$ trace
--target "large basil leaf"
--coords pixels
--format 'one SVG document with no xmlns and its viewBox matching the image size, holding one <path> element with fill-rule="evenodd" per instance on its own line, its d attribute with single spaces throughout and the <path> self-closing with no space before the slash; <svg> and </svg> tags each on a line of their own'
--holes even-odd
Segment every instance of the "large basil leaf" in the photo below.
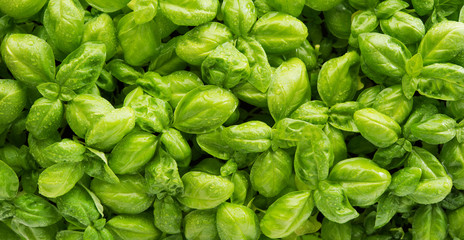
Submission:
<svg viewBox="0 0 464 240">
<path fill-rule="evenodd" d="M 295 175 L 312 189 L 317 188 L 318 182 L 326 179 L 329 173 L 329 168 L 332 164 L 334 160 L 333 148 L 329 138 L 322 129 L 312 125 L 309 125 L 303 129 L 302 135 L 303 135 L 297 146 L 294 162 Z"/>
<path fill-rule="evenodd" d="M 358 128 L 356 125 L 353 117 L 355 112 L 364 107 L 360 103 L 348 101 L 349 102 L 340 103 L 336 104 L 329 109 L 329 124 L 334 127 L 343 131 L 354 132 L 359 132 Z"/>
<path fill-rule="evenodd" d="M 25 225 L 31 227 L 44 227 L 49 226 L 61 220 L 61 216 L 56 207 L 46 200 L 36 195 L 32 194 L 26 193 L 14 199 L 14 204 L 16 209 L 14 218 L 17 222 Z"/>
<path fill-rule="evenodd" d="M 250 176 L 251 183 L 254 190 L 258 191 L 262 195 L 268 197 L 273 197 L 277 195 L 287 186 L 291 176 L 292 170 L 292 160 L 290 156 L 284 150 L 278 149 L 275 151 L 269 150 L 259 155 L 256 159 L 251 169 Z"/>
<path fill-rule="evenodd" d="M 436 63 L 423 68 L 421 74 L 417 78 L 418 83 L 417 86 L 417 91 L 421 94 L 428 97 L 443 100 L 447 100 L 454 101 L 458 100 L 463 99 L 464 89 L 464 68 L 458 65 L 447 63 Z"/>
<path fill-rule="evenodd" d="M 264 50 L 259 42 L 252 38 L 238 38 L 236 48 L 246 56 L 248 60 L 250 67 L 250 75 L 247 80 L 247 81 L 257 89 L 262 92 L 266 92 L 270 84 L 272 75 L 272 70 L 270 65 L 266 54 Z"/>
<path fill-rule="evenodd" d="M 216 176 L 206 173 L 194 171 L 191 171 L 182 176 L 182 180 L 184 184 L 184 193 L 176 198 L 182 204 L 190 208 L 199 209 L 209 209 L 214 208 L 229 199 L 233 192 L 234 188 L 233 183 L 229 180 L 220 176 Z"/>
<path fill-rule="evenodd" d="M 325 217 L 331 221 L 342 224 L 346 222 L 359 216 L 358 212 L 351 206 L 348 199 L 341 186 L 335 183 L 332 183 L 328 181 L 320 181 L 314 193 L 314 201 L 317 208 Z"/>
<path fill-rule="evenodd" d="M 63 104 L 60 100 L 49 100 L 45 98 L 40 98 L 35 101 L 30 110 L 27 116 L 26 123 L 26 128 L 35 138 L 40 139 L 45 139 L 49 137 L 57 131 L 61 124 L 62 119 L 64 111 Z"/>
<path fill-rule="evenodd" d="M 374 72 L 393 77 L 402 77 L 405 73 L 405 66 L 408 59 L 411 58 L 411 54 L 404 44 L 398 40 L 385 34 L 375 33 L 364 33 L 359 35 L 359 46 L 363 57 L 366 63 Z"/>
<path fill-rule="evenodd" d="M 437 239 L 445 239 L 447 235 L 448 221 L 446 214 L 438 205 L 424 205 L 417 209 L 413 219 L 412 226 L 412 234 L 414 239 L 422 239 L 426 240 Z"/>
<path fill-rule="evenodd" d="M 305 100 L 310 98 L 311 90 L 308 75 L 305 64 L 297 58 L 292 58 L 278 67 L 273 75 L 273 79 L 268 90 L 267 97 L 269 110 L 272 116 L 276 121 L 285 118 L 301 105 Z"/>
<path fill-rule="evenodd" d="M 84 17 L 85 13 L 83 8 L 79 1 L 73 0 L 50 0 L 44 14 L 43 24 L 52 43 L 58 50 L 66 54 L 70 53 L 80 46 L 84 30 Z"/>
<path fill-rule="evenodd" d="M 13 199 L 16 195 L 18 191 L 19 185 L 19 181 L 17 176 L 13 169 L 9 167 L 6 163 L 0 160 L 0 176 L 2 176 L 1 180 L 0 181 L 0 200 L 4 200 Z"/>
<path fill-rule="evenodd" d="M 114 12 L 119 10 L 125 7 L 130 1 L 131 0 L 86 0 L 87 3 L 93 7 L 103 12 Z"/>
<path fill-rule="evenodd" d="M 184 190 L 184 186 L 179 174 L 177 167 L 176 161 L 167 153 L 160 148 L 152 161 L 146 165 L 145 170 L 145 180 L 146 178 L 148 192 L 153 195 L 158 195 L 159 199 L 167 194 L 173 196 L 181 194 Z"/>
<path fill-rule="evenodd" d="M 162 233 L 154 225 L 153 220 L 153 216 L 149 214 L 139 214 L 137 215 L 119 215 L 112 218 L 107 222 L 106 226 L 111 233 L 118 239 L 159 239 Z"/>
<path fill-rule="evenodd" d="M 446 62 L 454 57 L 464 49 L 464 23 L 452 21 L 444 21 L 435 25 L 427 32 L 422 40 L 418 49 L 418 53 L 422 54 L 424 65 L 427 65 L 435 63 Z"/>
<path fill-rule="evenodd" d="M 128 133 L 135 127 L 135 115 L 133 110 L 127 107 L 122 107 L 122 108 L 113 110 L 102 117 L 89 129 L 85 136 L 86 143 L 90 146 L 95 148 L 99 150 L 106 151 L 110 150 Z"/>
<path fill-rule="evenodd" d="M 216 86 L 209 85 L 207 86 L 201 86 L 191 91 L 181 99 L 174 113 L 174 121 L 173 126 L 179 130 L 184 132 L 198 134 L 210 132 L 216 129 L 224 123 L 232 114 L 238 106 L 238 100 L 231 92 Z"/>
<path fill-rule="evenodd" d="M 324 63 L 319 73 L 319 76 L 317 82 L 317 86 L 318 92 L 323 101 L 329 106 L 331 106 L 337 103 L 341 103 L 352 100 L 358 88 L 359 78 L 358 74 L 360 65 L 359 60 L 359 56 L 355 51 L 351 51 L 340 57 L 331 59 Z"/>
<path fill-rule="evenodd" d="M 147 191 L 147 183 L 143 177 L 139 174 L 135 174 L 133 175 L 119 175 L 119 183 L 110 183 L 94 178 L 90 184 L 90 188 L 101 201 L 101 203 L 116 213 L 123 214 L 138 214 L 143 212 L 149 208 L 152 204 L 155 196 L 150 196 Z"/>
<path fill-rule="evenodd" d="M 15 78 L 31 87 L 35 87 L 41 83 L 53 81 L 55 76 L 55 60 L 52 49 L 49 44 L 42 39 L 30 34 L 13 34 L 6 37 L 1 45 L 1 53 L 3 60 Z"/>
<path fill-rule="evenodd" d="M 59 68 L 56 78 L 57 83 L 62 87 L 65 87 L 71 90 L 78 90 L 90 86 L 96 82 L 102 70 L 106 57 L 106 49 L 105 44 L 93 42 L 88 42 L 83 44 L 64 59 Z"/>
<path fill-rule="evenodd" d="M 370 205 L 376 202 L 381 195 L 386 191 L 391 181 L 391 176 L 389 172 L 379 167 L 371 160 L 359 157 L 357 158 L 352 158 L 341 161 L 335 165 L 329 175 L 328 180 L 340 184 L 348 198 L 353 206 L 363 206 Z"/>
<path fill-rule="evenodd" d="M 304 221 L 308 219 L 313 209 L 314 205 L 311 192 L 307 191 L 294 191 L 280 197 L 268 208 L 260 223 L 261 230 L 266 237 L 275 238 L 280 238 L 288 236 L 301 225 Z"/>
<path fill-rule="evenodd" d="M 164 14 L 175 24 L 180 25 L 193 26 L 197 26 L 210 21 L 213 20 L 216 16 L 219 4 L 219 0 L 160 0 L 160 7 Z"/>
<path fill-rule="evenodd" d="M 226 0 L 222 2 L 221 10 L 224 17 L 224 23 L 230 28 L 233 33 L 237 35 L 246 36 L 251 29 L 257 18 L 257 14 L 255 6 L 252 0 Z"/>
<path fill-rule="evenodd" d="M 269 12 L 257 20 L 252 29 L 251 34 L 263 47 L 268 53 L 283 53 L 299 47 L 305 40 L 308 34 L 307 27 L 298 19 L 290 15 L 280 12 Z"/>
<path fill-rule="evenodd" d="M 40 175 L 38 180 L 39 192 L 46 197 L 53 198 L 64 195 L 72 189 L 76 183 L 80 180 L 84 173 L 84 167 L 82 163 L 73 163 L 59 163 L 45 169 Z"/>
<path fill-rule="evenodd" d="M 176 48 L 176 52 L 177 56 L 186 62 L 193 65 L 197 66 L 201 65 L 203 61 L 216 47 L 225 42 L 232 39 L 232 32 L 224 25 L 217 22 L 211 22 L 196 27 L 185 34 L 178 40 Z"/>
<path fill-rule="evenodd" d="M 138 24 L 136 20 L 137 16 L 136 12 L 131 12 L 119 20 L 117 27 L 118 38 L 124 54 L 124 58 L 126 62 L 134 66 L 140 66 L 147 63 L 159 53 L 159 47 L 161 43 L 157 28 L 153 21 L 149 21 L 145 23 Z"/>
<path fill-rule="evenodd" d="M 413 147 L 413 151 L 409 155 L 406 164 L 407 167 L 417 167 L 423 170 L 419 184 L 413 193 L 407 196 L 411 199 L 420 204 L 431 204 L 439 202 L 445 198 L 450 193 L 452 186 L 452 180 L 446 172 L 443 166 L 434 155 L 422 148 L 417 147 Z"/>
<path fill-rule="evenodd" d="M 61 215 L 68 221 L 78 226 L 85 227 L 89 226 L 101 216 L 91 196 L 82 186 L 76 185 L 73 189 L 64 195 L 57 198 L 57 207 Z"/>
<path fill-rule="evenodd" d="M 253 210 L 245 206 L 226 202 L 220 205 L 217 210 L 216 221 L 218 230 L 218 234 L 220 239 L 229 240 L 236 239 L 237 235 L 242 237 L 242 239 L 251 240 L 255 240 L 259 238 L 260 233 L 258 217 L 256 215 Z"/>
</svg>

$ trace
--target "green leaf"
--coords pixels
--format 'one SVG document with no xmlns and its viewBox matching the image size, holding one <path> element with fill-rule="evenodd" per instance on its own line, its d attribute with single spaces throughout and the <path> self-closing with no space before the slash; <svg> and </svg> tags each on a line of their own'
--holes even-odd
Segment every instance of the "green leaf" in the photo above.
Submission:
<svg viewBox="0 0 464 240">
<path fill-rule="evenodd" d="M 354 121 L 362 136 L 378 147 L 387 147 L 391 145 L 397 141 L 401 133 L 401 128 L 398 123 L 388 116 L 372 108 L 366 108 L 356 111 L 353 116 Z"/>
<path fill-rule="evenodd" d="M 269 12 L 258 19 L 251 30 L 251 34 L 262 46 L 267 53 L 283 53 L 297 48 L 302 44 L 308 35 L 308 28 L 298 19 L 285 13 L 279 12 Z"/>
<path fill-rule="evenodd" d="M 55 60 L 52 49 L 46 41 L 30 34 L 13 34 L 6 37 L 1 45 L 1 53 L 3 60 L 15 78 L 20 81 L 31 87 L 34 87 L 42 83 L 54 81 L 55 75 Z"/>
<path fill-rule="evenodd" d="M 118 39 L 124 54 L 124 60 L 129 64 L 135 66 L 141 66 L 146 64 L 159 53 L 159 47 L 161 44 L 160 36 L 158 35 L 158 31 L 154 22 L 153 21 L 149 21 L 142 24 L 138 24 L 138 14 L 135 12 L 130 12 L 121 18 L 118 23 L 117 28 Z"/>
<path fill-rule="evenodd" d="M 222 4 L 221 9 L 223 16 L 225 25 L 227 25 L 235 35 L 247 36 L 257 18 L 257 14 L 255 6 L 252 0 L 225 0 Z"/>
<path fill-rule="evenodd" d="M 153 59 L 150 63 L 148 70 L 156 72 L 163 76 L 171 74 L 179 71 L 185 69 L 187 63 L 179 57 L 176 53 L 176 48 L 177 44 L 181 37 L 182 36 L 178 36 L 173 38 L 166 43 L 160 46 L 160 52 L 157 57 Z M 155 23 L 159 28 L 160 31 L 168 31 L 167 34 L 169 34 L 177 28 L 177 25 L 174 24 L 161 13 L 158 13 L 155 18 Z M 162 39 L 167 36 L 163 36 L 161 32 L 161 35 Z M 196 75 L 190 72 L 183 71 L 194 75 Z"/>
<path fill-rule="evenodd" d="M 174 158 L 177 163 L 178 167 L 186 167 L 190 164 L 192 157 L 192 150 L 189 144 L 186 139 L 181 133 L 181 132 L 173 128 L 169 128 L 163 132 L 160 138 L 160 143 L 161 148 Z"/>
<path fill-rule="evenodd" d="M 217 228 L 216 219 L 216 209 L 211 210 L 195 210 L 186 215 L 184 219 L 184 227 L 185 237 L 188 239 L 194 239 L 196 238 L 201 239 L 219 239 Z"/>
<path fill-rule="evenodd" d="M 85 170 L 86 174 L 90 176 L 101 180 L 106 182 L 115 184 L 120 182 L 118 178 L 113 171 L 108 165 L 108 161 L 104 153 L 95 149 L 87 148 L 85 164 Z"/>
<path fill-rule="evenodd" d="M 201 69 L 202 77 L 205 83 L 229 89 L 232 88 L 250 76 L 250 68 L 247 57 L 235 48 L 235 46 L 230 42 L 225 42 L 212 51 L 201 64 Z"/>
<path fill-rule="evenodd" d="M 182 97 L 186 95 L 190 91 L 203 84 L 202 80 L 196 75 L 194 73 L 186 71 L 177 71 L 163 77 L 165 81 L 169 83 L 171 92 L 171 96 L 169 100 L 170 103 L 173 108 L 176 108 Z"/>
<path fill-rule="evenodd" d="M 81 162 L 84 158 L 84 153 L 86 149 L 83 145 L 77 142 L 65 138 L 59 142 L 54 143 L 50 145 L 43 149 L 44 156 L 50 161 L 55 163 L 68 162 Z"/>
<path fill-rule="evenodd" d="M 221 133 L 221 136 L 224 142 L 231 148 L 236 151 L 248 153 L 255 152 L 263 152 L 267 150 L 271 145 L 271 129 L 268 125 L 263 122 L 259 121 L 248 121 L 248 122 L 237 125 L 230 126 L 226 128 L 225 127 Z"/>
<path fill-rule="evenodd" d="M 125 7 L 131 1 L 129 0 L 86 0 L 91 6 L 103 12 L 114 12 L 119 10 Z"/>
<path fill-rule="evenodd" d="M 102 204 L 114 212 L 120 214 L 138 214 L 143 212 L 149 208 L 153 204 L 154 197 L 148 195 L 147 188 L 147 183 L 143 177 L 139 174 L 135 174 L 133 175 L 120 175 L 119 178 L 120 181 L 116 183 L 111 183 L 94 178 L 90 184 L 90 188 L 101 201 Z"/>
<path fill-rule="evenodd" d="M 30 110 L 27 116 L 26 123 L 26 129 L 36 138 L 41 140 L 45 139 L 49 137 L 57 131 L 61 124 L 63 118 L 64 108 L 62 103 L 59 99 L 54 100 L 50 100 L 45 98 L 40 98 L 35 101 Z"/>
<path fill-rule="evenodd" d="M 341 240 L 345 239 L 349 239 L 351 238 L 352 230 L 352 226 L 351 222 L 348 222 L 341 224 L 334 222 L 330 221 L 329 219 L 325 218 L 322 222 L 321 235 L 324 239 Z"/>
<path fill-rule="evenodd" d="M 383 89 L 376 97 L 372 107 L 378 111 L 390 117 L 398 123 L 402 124 L 410 114 L 413 108 L 413 100 L 406 98 L 404 94 L 400 85 L 396 85 Z"/>
<path fill-rule="evenodd" d="M 304 221 L 308 219 L 313 209 L 314 205 L 311 192 L 307 191 L 294 191 L 280 197 L 269 207 L 260 222 L 261 231 L 268 237 L 273 238 L 280 238 L 288 236 L 301 225 Z"/>
<path fill-rule="evenodd" d="M 135 127 L 135 115 L 134 111 L 130 108 L 126 107 L 121 107 L 123 108 L 113 110 L 102 117 L 97 121 L 91 127 L 85 135 L 85 139 L 88 146 L 95 148 L 102 151 L 106 151 L 110 150 L 127 134 Z"/>
<path fill-rule="evenodd" d="M 288 116 L 301 105 L 301 104 L 310 99 L 311 91 L 308 75 L 305 64 L 297 58 L 292 58 L 279 66 L 274 73 L 267 94 L 267 100 L 270 113 L 274 120 L 278 121 Z"/>
<path fill-rule="evenodd" d="M 16 119 L 20 116 L 22 111 L 26 105 L 27 97 L 26 89 L 20 85 L 18 81 L 12 80 L 0 80 L 0 125 L 4 125 L 12 123 Z"/>
<path fill-rule="evenodd" d="M 455 120 L 444 114 L 435 114 L 429 118 L 419 123 L 417 123 L 411 126 L 411 133 L 420 140 L 427 143 L 436 145 L 439 144 L 443 144 L 451 140 L 455 137 L 456 133 L 455 129 L 457 124 Z"/>
<path fill-rule="evenodd" d="M 170 82 L 167 78 L 161 77 L 159 73 L 153 72 L 146 72 L 143 77 L 136 80 L 136 84 L 141 87 L 144 91 L 153 97 L 161 99 L 167 101 L 171 100 L 171 91 Z"/>
<path fill-rule="evenodd" d="M 421 204 L 433 204 L 441 201 L 450 193 L 452 185 L 452 180 L 446 172 L 443 166 L 436 157 L 426 150 L 418 147 L 413 147 L 413 150 L 407 159 L 405 166 L 408 167 L 419 167 L 422 171 L 421 179 L 419 184 L 413 193 L 407 196 L 414 201 Z"/>
<path fill-rule="evenodd" d="M 332 164 L 334 160 L 333 147 L 331 144 L 330 140 L 323 130 L 313 125 L 309 125 L 302 130 L 302 137 L 297 146 L 294 162 L 295 175 L 312 189 L 316 189 L 319 181 L 325 180 L 329 174 L 329 168 Z"/>
<path fill-rule="evenodd" d="M 161 231 L 156 228 L 153 223 L 153 216 L 146 214 L 141 214 L 137 215 L 119 215 L 114 217 L 107 222 L 106 226 L 114 236 L 123 239 L 158 239 L 162 235 Z"/>
<path fill-rule="evenodd" d="M 328 181 L 320 181 L 314 193 L 314 201 L 317 208 L 325 217 L 331 221 L 342 224 L 354 219 L 359 216 L 358 212 L 351 206 L 348 199 L 341 186 L 337 184 L 332 183 Z"/>
<path fill-rule="evenodd" d="M 218 206 L 222 203 L 229 199 L 233 192 L 234 187 L 232 182 L 225 178 L 218 176 L 211 175 L 207 173 L 200 172 L 194 171 L 190 171 L 182 176 L 182 181 L 184 184 L 184 193 L 176 198 L 182 204 L 190 208 L 197 209 L 209 209 L 214 208 Z"/>
<path fill-rule="evenodd" d="M 464 167 L 464 152 L 463 150 L 464 144 L 457 141 L 457 139 L 454 139 L 444 145 L 440 154 L 440 161 L 442 162 L 448 173 L 451 177 L 453 181 L 453 186 L 457 189 L 461 190 L 464 189 L 464 175 L 462 174 L 462 170 Z"/>
<path fill-rule="evenodd" d="M 398 206 L 397 199 L 397 198 L 399 198 L 392 194 L 386 194 L 381 197 L 377 206 L 377 213 L 375 219 L 375 224 L 374 228 L 378 229 L 389 223 L 396 213 L 397 211 L 397 204 Z"/>
<path fill-rule="evenodd" d="M 340 103 L 333 106 L 329 109 L 329 124 L 334 127 L 341 130 L 351 132 L 359 132 L 358 128 L 356 125 L 353 117 L 355 112 L 364 107 L 360 103 L 356 102 L 352 102 L 348 101 L 349 102 Z"/>
<path fill-rule="evenodd" d="M 219 2 L 215 0 L 165 0 L 160 0 L 160 7 L 164 14 L 174 23 L 178 25 L 193 26 L 197 26 L 209 22 L 215 18 L 219 7 Z"/>
<path fill-rule="evenodd" d="M 250 176 L 251 184 L 254 190 L 258 191 L 262 195 L 266 197 L 273 197 L 278 195 L 288 184 L 290 180 L 292 172 L 292 160 L 288 153 L 280 149 L 275 150 L 277 151 L 269 150 L 259 155 L 256 159 L 251 169 Z"/>
<path fill-rule="evenodd" d="M 40 175 L 38 181 L 39 189 L 39 193 L 47 197 L 52 198 L 58 197 L 63 195 L 70 191 L 79 180 L 80 180 L 84 173 L 84 167 L 82 163 L 64 162 L 66 163 L 59 163 L 45 169 Z"/>
<path fill-rule="evenodd" d="M 319 100 L 312 100 L 314 101 L 309 101 L 304 103 L 298 108 L 290 115 L 290 118 L 305 121 L 318 126 L 322 126 L 326 125 L 327 122 L 329 117 L 329 109 L 324 102 L 323 102 Z"/>
<path fill-rule="evenodd" d="M 113 171 L 117 174 L 132 174 L 136 173 L 147 163 L 152 159 L 155 154 L 158 144 L 158 140 L 156 136 L 152 134 L 140 131 L 135 131 L 125 136 L 113 149 L 107 163 Z M 104 154 L 100 152 L 100 154 Z"/>
<path fill-rule="evenodd" d="M 215 130 L 211 132 L 203 134 L 198 134 L 196 137 L 196 142 L 201 149 L 207 153 L 219 159 L 226 160 L 230 159 L 234 151 L 224 140 L 222 137 L 222 131 L 225 129 L 222 127 L 220 127 Z"/>
<path fill-rule="evenodd" d="M 218 230 L 218 234 L 221 239 L 234 239 L 237 235 L 241 236 L 245 239 L 258 239 L 260 235 L 260 231 L 258 218 L 253 210 L 245 206 L 226 202 L 222 204 L 218 207 L 216 218 Z"/>
<path fill-rule="evenodd" d="M 173 118 L 173 114 L 172 109 L 168 102 L 148 95 L 142 95 L 131 100 L 128 106 L 134 111 L 136 119 L 135 120 L 137 125 L 143 130 L 150 132 L 162 132 L 166 130 L 171 124 Z"/>
<path fill-rule="evenodd" d="M 248 60 L 250 67 L 250 75 L 247 81 L 261 92 L 265 93 L 270 85 L 272 72 L 271 67 L 269 64 L 267 56 L 264 50 L 259 42 L 252 38 L 238 38 L 236 48 L 246 56 Z"/>
<path fill-rule="evenodd" d="M 375 33 L 364 33 L 359 35 L 359 46 L 363 57 L 366 63 L 374 72 L 395 78 L 402 77 L 406 73 L 405 66 L 407 61 L 411 58 L 411 54 L 404 44 L 398 40 L 385 34 Z"/>
<path fill-rule="evenodd" d="M 50 0 L 45 10 L 43 20 L 43 24 L 51 41 L 55 47 L 66 55 L 72 52 L 80 46 L 84 30 L 84 19 L 85 13 L 83 8 L 79 1 L 69 0 Z"/>
<path fill-rule="evenodd" d="M 389 187 L 390 191 L 394 194 L 398 196 L 406 196 L 413 193 L 416 189 L 419 184 L 421 178 L 422 172 L 421 168 L 415 167 L 406 167 L 399 170 L 392 175 L 392 181 Z"/>
<path fill-rule="evenodd" d="M 207 86 L 201 86 L 196 88 L 183 97 L 175 110 L 173 126 L 179 130 L 188 133 L 198 134 L 210 132 L 216 129 L 224 123 L 232 114 L 238 106 L 238 99 L 230 92 L 217 86 L 209 85 Z"/>
<path fill-rule="evenodd" d="M 81 138 L 85 138 L 85 136 L 89 129 L 101 118 L 105 115 L 115 109 L 114 108 L 113 105 L 107 100 L 102 97 L 88 94 L 80 94 L 66 105 L 66 110 L 65 112 L 66 120 L 68 124 L 75 134 Z"/>
<path fill-rule="evenodd" d="M 101 202 L 98 198 L 95 193 L 94 193 L 89 189 L 83 185 L 84 184 L 79 183 L 81 187 L 83 187 L 93 200 L 94 204 L 98 211 L 102 218 L 103 216 L 104 218 L 104 208 Z"/>
<path fill-rule="evenodd" d="M 358 74 L 360 65 L 359 56 L 355 51 L 351 51 L 338 58 L 333 58 L 323 64 L 318 76 L 317 87 L 318 92 L 323 101 L 330 107 L 335 104 L 352 100 L 357 90 L 358 86 L 359 78 Z"/>
<path fill-rule="evenodd" d="M 18 196 L 13 202 L 16 208 L 15 213 L 14 220 L 20 223 L 30 227 L 44 227 L 52 225 L 56 223 L 61 220 L 61 216 L 56 207 L 46 200 L 36 195 L 25 193 L 25 194 Z"/>
<path fill-rule="evenodd" d="M 178 40 L 177 45 L 175 50 L 178 57 L 190 64 L 196 66 L 200 66 L 203 61 L 216 47 L 225 42 L 231 40 L 233 35 L 231 31 L 224 25 L 220 23 L 216 22 L 211 22 L 196 27 L 189 31 L 185 34 Z M 196 0 L 192 2 L 196 2 Z"/>
<path fill-rule="evenodd" d="M 176 161 L 167 153 L 163 150 L 159 149 L 157 153 L 151 162 L 146 165 L 145 170 L 145 176 L 148 192 L 153 195 L 158 195 L 159 199 L 160 198 L 167 194 L 171 196 L 174 196 L 182 194 L 184 190 L 184 184 L 180 177 Z"/>
<path fill-rule="evenodd" d="M 430 98 L 453 101 L 459 100 L 463 98 L 464 90 L 464 82 L 463 78 L 464 74 L 464 68 L 458 65 L 447 63 L 436 63 L 423 68 L 421 73 L 418 77 L 417 91 L 421 94 Z"/>
<path fill-rule="evenodd" d="M 402 88 L 404 96 L 408 99 L 412 99 L 417 89 L 419 83 L 419 79 L 416 77 L 411 77 L 411 76 L 407 74 L 403 76 L 402 81 Z"/>
<path fill-rule="evenodd" d="M 358 157 L 341 161 L 334 166 L 328 178 L 329 181 L 340 184 L 346 195 L 353 206 L 366 206 L 375 203 L 378 199 L 387 189 L 391 181 L 391 176 L 388 171 L 379 167 L 372 161 L 365 158 Z"/>
<path fill-rule="evenodd" d="M 103 13 L 92 18 L 87 21 L 85 25 L 82 42 L 101 42 L 105 44 L 106 48 L 106 61 L 110 60 L 115 54 L 117 50 L 118 42 L 117 43 L 116 28 L 112 18 L 107 14 Z M 108 90 L 108 88 L 105 89 Z"/>
<path fill-rule="evenodd" d="M 136 15 L 136 20 L 134 21 L 138 24 L 142 24 L 152 20 L 155 16 L 157 14 L 158 6 L 158 0 L 131 0 L 127 5 L 128 7 L 134 11 Z"/>
<path fill-rule="evenodd" d="M 448 219 L 445 212 L 437 205 L 423 205 L 418 209 L 417 209 L 413 219 L 412 226 L 412 234 L 415 239 L 426 239 L 424 240 L 433 239 L 445 239 L 447 235 Z"/>
<path fill-rule="evenodd" d="M 81 185 L 74 186 L 74 188 L 64 195 L 57 198 L 57 207 L 61 215 L 68 221 L 80 227 L 84 228 L 90 225 L 95 221 L 100 218 L 100 214 L 98 210 L 95 205 L 93 200 L 89 194 Z"/>
<path fill-rule="evenodd" d="M 62 62 L 57 73 L 56 78 L 57 83 L 62 87 L 65 87 L 70 90 L 77 91 L 81 91 L 96 83 L 97 80 L 103 68 L 106 57 L 106 47 L 104 44 L 96 42 L 85 42 L 78 48 L 67 56 Z"/>
<path fill-rule="evenodd" d="M 155 199 L 154 206 L 153 204 L 154 210 L 154 225 L 164 233 L 172 234 L 181 233 L 182 216 L 182 212 L 178 202 L 170 196 L 166 196 L 165 198 L 161 199 Z"/>
<path fill-rule="evenodd" d="M 405 69 L 408 75 L 412 76 L 410 77 L 415 77 L 419 76 L 422 70 L 423 66 L 423 62 L 422 55 L 419 53 L 418 53 L 413 56 L 406 62 L 406 66 Z"/>
<path fill-rule="evenodd" d="M 18 191 L 19 185 L 19 180 L 16 174 L 13 169 L 9 167 L 6 163 L 0 160 L 0 176 L 2 176 L 0 182 L 0 200 L 6 200 L 13 199 L 16 195 Z"/>
<path fill-rule="evenodd" d="M 422 56 L 424 65 L 429 65 L 435 63 L 446 62 L 453 58 L 464 49 L 464 23 L 452 21 L 444 21 L 435 25 L 426 33 L 419 46 L 418 51 Z"/>
<path fill-rule="evenodd" d="M 38 84 L 37 89 L 43 97 L 44 97 L 50 100 L 56 100 L 58 97 L 60 93 L 60 86 L 56 83 L 52 82 L 48 82 L 46 83 Z"/>
</svg>

